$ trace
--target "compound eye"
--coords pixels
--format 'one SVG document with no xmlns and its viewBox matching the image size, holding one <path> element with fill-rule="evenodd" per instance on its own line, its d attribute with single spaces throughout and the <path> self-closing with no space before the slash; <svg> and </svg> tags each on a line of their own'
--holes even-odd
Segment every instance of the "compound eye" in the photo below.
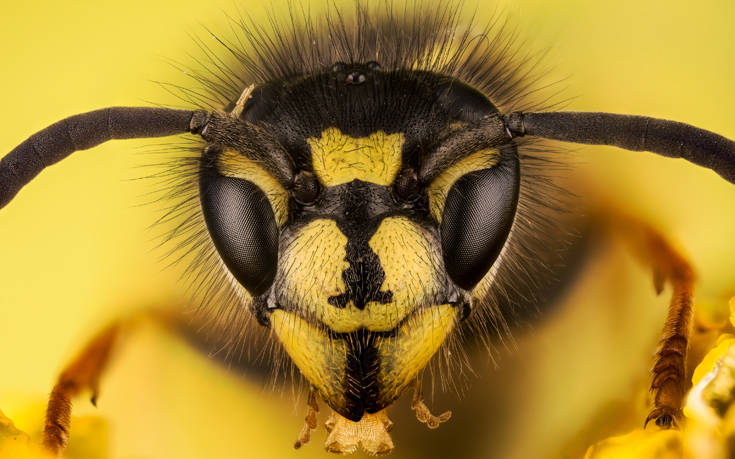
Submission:
<svg viewBox="0 0 735 459">
<path fill-rule="evenodd" d="M 517 206 L 519 190 L 519 167 L 517 157 L 513 154 L 504 159 L 494 167 L 467 173 L 458 179 L 449 190 L 445 203 L 440 229 L 444 261 L 448 274 L 457 285 L 467 290 L 472 289 L 486 274 L 499 255 L 508 237 L 514 218 Z"/>
<path fill-rule="evenodd" d="M 214 244 L 221 258 L 231 273 L 251 295 L 257 296 L 266 292 L 273 282 L 276 272 L 278 256 L 278 229 L 274 213 L 266 194 L 254 183 L 243 179 L 223 176 L 212 170 L 203 170 L 200 176 L 200 199 L 206 224 Z"/>
<path fill-rule="evenodd" d="M 320 186 L 318 181 L 314 174 L 307 171 L 300 171 L 295 177 L 292 192 L 294 198 L 300 205 L 309 205 L 314 203 L 318 197 L 320 192 Z"/>
<path fill-rule="evenodd" d="M 395 180 L 393 187 L 393 191 L 394 195 L 399 202 L 413 202 L 419 198 L 421 189 L 417 174 L 414 169 L 408 168 L 400 172 L 400 173 Z"/>
</svg>

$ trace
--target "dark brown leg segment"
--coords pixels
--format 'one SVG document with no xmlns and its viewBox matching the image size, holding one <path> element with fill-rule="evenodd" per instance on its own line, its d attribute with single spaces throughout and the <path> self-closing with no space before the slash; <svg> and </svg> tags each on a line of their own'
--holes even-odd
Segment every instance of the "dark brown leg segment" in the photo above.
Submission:
<svg viewBox="0 0 735 459">
<path fill-rule="evenodd" d="M 645 425 L 653 420 L 657 426 L 664 428 L 676 427 L 678 421 L 682 416 L 682 406 L 687 387 L 686 380 L 686 360 L 693 315 L 693 298 L 695 275 L 688 261 L 657 231 L 643 222 L 627 217 L 622 217 L 621 231 L 633 247 L 637 255 L 653 267 L 653 282 L 657 293 L 661 293 L 667 281 L 672 287 L 672 295 L 666 320 L 652 370 L 651 392 L 653 397 L 653 408 L 646 419 Z"/>
</svg>

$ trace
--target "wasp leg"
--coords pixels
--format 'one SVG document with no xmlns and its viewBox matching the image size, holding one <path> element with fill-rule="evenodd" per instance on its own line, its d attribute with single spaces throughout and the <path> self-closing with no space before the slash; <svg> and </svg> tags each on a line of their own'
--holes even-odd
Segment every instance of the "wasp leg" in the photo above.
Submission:
<svg viewBox="0 0 735 459">
<path fill-rule="evenodd" d="M 685 394 L 686 362 L 693 312 L 694 275 L 688 263 L 668 246 L 662 248 L 662 258 L 668 257 L 670 270 L 664 274 L 671 284 L 673 289 L 667 318 L 652 370 L 653 378 L 651 387 L 655 406 L 646 419 L 646 424 L 653 419 L 658 426 L 665 428 L 675 427 L 682 414 L 681 408 Z"/>
<path fill-rule="evenodd" d="M 307 403 L 308 408 L 306 417 L 305 418 L 305 422 L 294 445 L 294 449 L 298 449 L 302 446 L 310 441 L 310 431 L 317 428 L 317 421 L 316 416 L 319 409 L 317 402 L 315 389 L 311 388 L 309 392 Z"/>
<path fill-rule="evenodd" d="M 124 319 L 118 320 L 104 329 L 92 338 L 81 351 L 62 371 L 50 395 L 46 412 L 43 439 L 43 445 L 46 450 L 55 455 L 59 456 L 67 446 L 70 428 L 72 404 L 72 399 L 87 390 L 91 392 L 91 403 L 96 406 L 99 393 L 99 386 L 100 378 L 105 371 L 113 351 L 118 346 L 121 335 L 126 334 L 136 325 L 146 318 L 158 323 L 171 326 L 175 323 L 175 315 L 172 310 L 156 309 L 145 309 Z"/>
<path fill-rule="evenodd" d="M 50 395 L 46 413 L 43 444 L 48 451 L 55 455 L 59 455 L 67 445 L 71 419 L 72 399 L 86 389 L 91 391 L 91 402 L 96 405 L 99 386 L 99 380 L 109 360 L 110 355 L 120 332 L 121 324 L 117 323 L 100 332 L 62 372 Z"/>
<path fill-rule="evenodd" d="M 440 424 L 447 421 L 451 418 L 452 412 L 447 410 L 438 416 L 433 415 L 424 402 L 420 381 L 418 379 L 415 384 L 415 389 L 413 398 L 411 404 L 411 409 L 415 411 L 418 421 L 427 425 L 429 429 L 434 429 L 438 428 Z"/>
<path fill-rule="evenodd" d="M 667 317 L 652 369 L 652 382 L 650 388 L 653 398 L 653 408 L 647 417 L 644 426 L 653 420 L 657 426 L 664 428 L 676 427 L 682 416 L 682 406 L 686 390 L 686 363 L 693 313 L 693 299 L 695 276 L 691 266 L 684 256 L 680 254 L 666 238 L 647 224 L 631 218 L 623 217 L 621 229 L 636 253 L 653 268 L 653 283 L 657 293 L 661 293 L 666 282 L 670 283 L 672 291 Z"/>
</svg>

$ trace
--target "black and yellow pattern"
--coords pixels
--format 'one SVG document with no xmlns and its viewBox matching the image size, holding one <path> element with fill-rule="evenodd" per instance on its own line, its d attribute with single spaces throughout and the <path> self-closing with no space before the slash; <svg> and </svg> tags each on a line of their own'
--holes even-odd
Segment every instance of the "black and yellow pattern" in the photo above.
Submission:
<svg viewBox="0 0 735 459">
<path fill-rule="evenodd" d="M 263 295 L 257 294 L 252 307 L 263 322 L 270 323 L 281 344 L 304 375 L 335 411 L 357 422 L 365 412 L 374 413 L 391 404 L 412 383 L 471 307 L 471 292 L 458 286 L 447 271 L 441 228 L 446 200 L 456 183 L 470 174 L 493 169 L 502 159 L 499 150 L 457 151 L 458 160 L 437 172 L 430 183 L 413 185 L 418 191 L 410 198 L 401 195 L 398 173 L 417 170 L 436 139 L 449 137 L 457 126 L 496 112 L 495 107 L 480 93 L 459 83 L 456 90 L 448 77 L 415 72 L 385 71 L 376 65 L 354 63 L 348 71 L 342 65 L 288 84 L 287 90 L 274 84 L 257 87 L 241 114 L 245 120 L 271 126 L 270 133 L 291 152 L 295 164 L 315 177 L 322 191 L 314 202 L 304 204 L 288 198 L 288 191 L 251 158 L 248 151 L 221 151 L 216 158 L 218 175 L 255 185 L 270 204 L 279 230 L 278 259 L 273 286 Z M 340 116 L 339 110 L 325 112 L 322 119 L 304 111 L 311 106 L 305 100 L 323 104 L 342 95 L 352 102 L 342 107 L 349 116 Z M 406 109 L 399 119 L 386 107 L 394 101 L 377 90 L 396 96 L 407 88 Z M 311 120 L 298 125 L 301 137 L 275 120 L 286 116 Z M 247 191 L 244 196 L 232 195 L 234 200 L 262 199 L 261 194 Z M 232 249 L 224 248 L 225 261 L 232 265 Z M 209 203 L 205 215 L 213 205 L 217 213 L 227 210 Z M 475 113 L 466 109 L 468 101 L 475 107 Z M 211 187 L 205 178 L 201 189 Z M 416 126 L 429 131 L 417 133 Z"/>
<path fill-rule="evenodd" d="M 296 230 L 283 247 L 276 284 L 278 309 L 273 313 L 276 335 L 302 372 L 334 408 L 351 419 L 360 420 L 364 409 L 374 413 L 392 402 L 426 365 L 456 323 L 458 309 L 448 303 L 447 286 L 452 284 L 445 274 L 436 234 L 425 222 L 425 216 L 417 221 L 388 205 L 386 200 L 370 201 L 371 194 L 363 192 L 369 184 L 388 193 L 400 168 L 403 135 L 378 132 L 364 138 L 354 138 L 342 134 L 338 129 L 329 128 L 318 138 L 308 138 L 315 174 L 324 187 L 344 186 L 338 191 L 350 203 L 327 218 L 316 218 Z M 363 207 L 371 205 L 381 209 L 370 211 Z"/>
<path fill-rule="evenodd" d="M 209 150 L 209 160 L 200 164 L 199 180 L 207 223 L 235 294 L 272 332 L 301 373 L 335 411 L 354 421 L 383 409 L 397 399 L 465 323 L 483 331 L 482 340 L 490 329 L 503 332 L 509 311 L 502 311 L 509 290 L 507 282 L 524 283 L 515 270 L 543 270 L 548 260 L 538 259 L 538 267 L 493 263 L 502 252 L 532 250 L 537 236 L 525 230 L 534 215 L 529 212 L 528 189 L 518 185 L 528 177 L 519 171 L 518 156 L 525 159 L 522 168 L 531 173 L 535 158 L 512 145 L 500 149 L 474 148 L 472 143 L 452 142 L 456 134 L 523 101 L 524 92 L 503 54 L 466 34 L 431 39 L 416 32 L 450 27 L 458 17 L 444 14 L 443 5 L 434 11 L 407 11 L 412 23 L 389 11 L 355 10 L 355 20 L 363 22 L 360 42 L 333 23 L 293 30 L 293 34 L 279 37 L 267 54 L 237 54 L 243 85 L 212 92 L 213 97 L 229 99 L 225 110 L 267 135 L 268 143 L 288 153 L 290 173 L 313 179 L 314 200 L 296 199 L 295 185 L 282 182 L 262 160 L 269 149 L 247 141 L 238 149 Z M 239 232 L 236 219 L 250 215 L 265 219 L 263 224 L 277 235 L 256 247 L 250 234 L 258 228 L 247 222 Z M 242 108 L 233 110 L 243 88 L 256 84 Z M 250 209 L 228 219 L 227 202 Z M 482 234 L 460 220 L 474 213 L 485 217 L 468 219 Z M 279 62 L 277 68 L 262 60 L 271 58 Z M 314 46 L 307 51 L 299 48 L 306 42 Z M 260 254 L 260 245 L 274 248 Z M 321 36 L 315 30 L 333 31 Z M 273 216 L 262 207 L 266 202 Z"/>
</svg>

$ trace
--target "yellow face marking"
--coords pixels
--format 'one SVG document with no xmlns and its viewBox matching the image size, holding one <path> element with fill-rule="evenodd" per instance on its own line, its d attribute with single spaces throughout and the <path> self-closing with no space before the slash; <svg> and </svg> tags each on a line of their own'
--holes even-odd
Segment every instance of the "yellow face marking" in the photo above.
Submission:
<svg viewBox="0 0 735 459">
<path fill-rule="evenodd" d="M 489 168 L 497 164 L 499 160 L 499 153 L 497 149 L 484 149 L 476 152 L 464 158 L 441 173 L 430 185 L 428 191 L 431 215 L 440 223 L 447 194 L 456 181 L 464 175 L 471 172 Z"/>
<path fill-rule="evenodd" d="M 393 294 L 391 303 L 383 305 L 376 304 L 374 308 L 382 308 L 394 312 L 386 317 L 387 321 L 381 325 L 386 330 L 392 329 L 417 306 L 427 304 L 438 294 L 440 283 L 437 278 L 442 266 L 441 254 L 438 244 L 432 242 L 432 236 L 421 226 L 404 217 L 390 217 L 383 220 L 376 232 L 369 241 L 369 245 L 378 257 L 385 273 L 382 291 L 390 290 Z"/>
<path fill-rule="evenodd" d="M 307 142 L 311 148 L 313 168 L 322 185 L 327 186 L 333 186 L 350 182 L 356 179 L 385 186 L 391 185 L 401 167 L 402 157 L 401 152 L 405 139 L 404 135 L 399 133 L 389 135 L 382 131 L 375 132 L 367 137 L 356 138 L 343 134 L 338 128 L 329 128 L 324 130 L 319 138 L 308 138 Z"/>
<path fill-rule="evenodd" d="M 286 223 L 288 204 L 288 193 L 281 185 L 278 181 L 267 172 L 256 162 L 248 158 L 241 153 L 231 150 L 226 150 L 219 156 L 217 166 L 219 173 L 225 176 L 230 177 L 243 179 L 252 182 L 264 192 L 268 199 L 275 215 L 277 224 L 281 226 Z"/>
<path fill-rule="evenodd" d="M 279 265 L 282 292 L 288 304 L 301 310 L 305 316 L 312 316 L 337 333 L 351 332 L 363 328 L 373 331 L 391 331 L 417 307 L 430 301 L 438 292 L 437 274 L 441 265 L 441 255 L 435 245 L 431 244 L 431 235 L 420 226 L 403 217 L 390 217 L 383 220 L 368 244 L 378 257 L 385 273 L 382 291 L 392 290 L 393 296 L 391 303 L 383 304 L 376 301 L 368 302 L 362 310 L 358 309 L 351 300 L 344 309 L 336 307 L 329 303 L 329 298 L 347 292 L 342 276 L 350 264 L 345 260 L 347 239 L 333 220 L 322 219 L 314 220 L 301 229 L 284 250 Z"/>
<path fill-rule="evenodd" d="M 341 393 L 342 379 L 347 357 L 347 345 L 344 340 L 332 340 L 315 326 L 310 324 L 305 320 L 295 315 L 282 310 L 274 310 L 270 317 L 272 328 L 278 339 L 301 372 L 311 384 L 315 386 L 328 403 L 332 406 L 341 406 L 343 402 L 343 397 Z"/>
<path fill-rule="evenodd" d="M 279 266 L 279 275 L 283 280 L 283 291 L 289 304 L 313 315 L 326 324 L 325 315 L 336 308 L 328 303 L 328 298 L 344 293 L 346 289 L 342 276 L 343 271 L 349 268 L 349 263 L 345 260 L 346 254 L 347 237 L 339 230 L 335 221 L 326 219 L 316 219 L 300 229 L 297 235 L 284 249 Z"/>
<path fill-rule="evenodd" d="M 398 398 L 439 349 L 456 325 L 457 309 L 449 304 L 425 307 L 403 323 L 394 336 L 379 339 L 375 344 L 380 365 L 376 376 L 382 400 L 389 402 Z M 339 410 L 346 407 L 345 386 L 345 376 L 348 371 L 349 342 L 340 338 L 331 338 L 321 329 L 293 313 L 276 309 L 271 315 L 272 329 L 288 354 L 304 376 L 319 392 L 326 402 L 333 408 Z"/>
<path fill-rule="evenodd" d="M 423 309 L 407 320 L 400 328 L 396 336 L 388 338 L 382 338 L 377 345 L 378 353 L 381 365 L 378 377 L 383 397 L 387 399 L 396 399 L 410 383 L 414 381 L 419 372 L 425 367 L 453 329 L 456 323 L 457 309 L 449 304 L 444 304 Z"/>
</svg>

